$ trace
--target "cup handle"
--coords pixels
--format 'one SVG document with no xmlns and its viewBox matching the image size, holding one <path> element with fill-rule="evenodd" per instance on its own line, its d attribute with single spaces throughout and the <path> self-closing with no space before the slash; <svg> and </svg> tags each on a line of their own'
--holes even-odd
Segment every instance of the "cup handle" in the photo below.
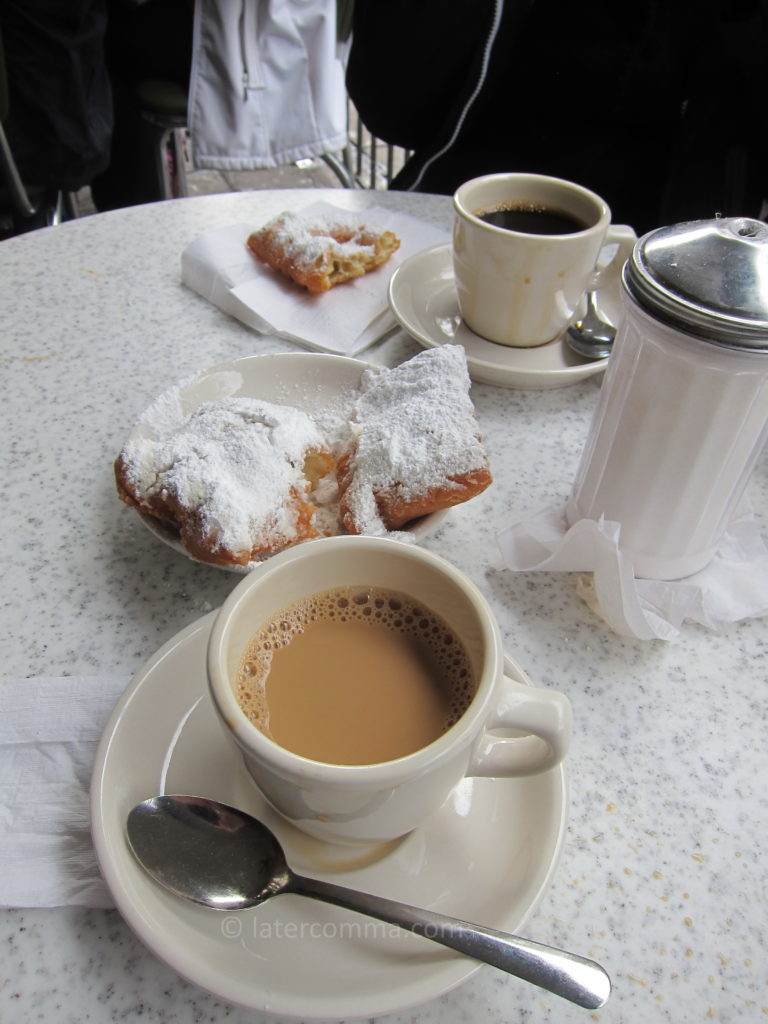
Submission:
<svg viewBox="0 0 768 1024">
<path fill-rule="evenodd" d="M 600 286 L 604 277 L 609 273 L 620 273 L 625 263 L 630 257 L 638 236 L 629 225 L 615 225 L 611 224 L 608 228 L 598 260 L 589 290 L 593 290 Z"/>
<path fill-rule="evenodd" d="M 572 731 L 572 712 L 570 702 L 564 694 L 551 690 L 534 688 L 504 676 L 500 688 L 500 695 L 495 708 L 485 725 L 485 731 L 475 746 L 467 772 L 468 776 L 485 777 L 526 776 L 546 771 L 560 763 L 568 752 Z"/>
</svg>

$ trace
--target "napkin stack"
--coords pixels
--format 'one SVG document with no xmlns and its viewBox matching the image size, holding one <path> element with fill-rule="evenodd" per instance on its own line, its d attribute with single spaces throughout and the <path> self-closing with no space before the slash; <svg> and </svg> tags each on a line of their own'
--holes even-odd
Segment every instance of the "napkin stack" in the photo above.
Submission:
<svg viewBox="0 0 768 1024">
<path fill-rule="evenodd" d="M 516 523 L 501 534 L 499 542 L 506 567 L 518 571 L 555 571 L 588 574 L 577 579 L 577 590 L 590 607 L 619 634 L 642 639 L 679 640 L 681 624 L 688 620 L 718 632 L 733 622 L 768 614 L 768 551 L 752 514 L 746 507 L 740 511 L 725 534 L 711 563 L 695 574 L 675 582 L 636 578 L 630 560 L 619 550 L 621 524 L 602 519 L 578 521 L 569 528 L 562 508 L 549 509 Z"/>
<path fill-rule="evenodd" d="M 0 688 L 0 900 L 0 906 L 30 908 L 61 906 L 110 907 L 114 904 L 99 871 L 90 836 L 89 786 L 99 740 L 117 700 L 130 679 L 117 676 L 109 678 L 81 677 L 40 677 L 32 679 L 3 679 Z"/>
<path fill-rule="evenodd" d="M 313 349 L 351 356 L 359 353 L 397 325 L 388 303 L 388 286 L 392 273 L 406 258 L 423 249 L 446 242 L 448 232 L 401 213 L 373 206 L 359 214 L 361 222 L 376 231 L 391 230 L 400 238 L 400 248 L 383 266 L 372 272 L 320 295 L 312 295 L 257 261 L 245 246 L 248 235 L 262 224 L 236 224 L 206 232 L 189 245 L 182 255 L 182 282 L 224 311 L 258 332 L 276 335 Z M 351 211 L 323 202 L 316 202 L 297 211 L 308 216 L 338 214 L 348 217 Z"/>
</svg>

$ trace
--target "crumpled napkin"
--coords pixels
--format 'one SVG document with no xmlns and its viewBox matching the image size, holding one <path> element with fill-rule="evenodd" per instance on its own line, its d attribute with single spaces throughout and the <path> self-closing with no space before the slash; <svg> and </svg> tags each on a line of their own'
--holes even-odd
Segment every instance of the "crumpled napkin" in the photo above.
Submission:
<svg viewBox="0 0 768 1024">
<path fill-rule="evenodd" d="M 90 836 L 89 785 L 99 740 L 117 700 L 129 681 L 128 677 L 39 677 L 28 679 L 2 679 L 0 689 L 0 907 L 33 908 L 63 906 L 109 908 L 115 905 L 100 875 Z"/>
<path fill-rule="evenodd" d="M 562 508 L 551 508 L 523 520 L 506 529 L 497 539 L 506 565 L 516 571 L 555 571 L 591 574 L 577 579 L 577 590 L 589 606 L 619 634 L 644 639 L 678 640 L 682 623 L 690 620 L 718 632 L 731 623 L 768 614 L 768 550 L 750 510 L 744 506 L 737 514 L 723 538 L 712 562 L 699 572 L 681 580 L 667 581 L 635 578 L 631 561 L 619 550 L 620 523 L 603 520 L 582 519 L 569 528 Z"/>
<path fill-rule="evenodd" d="M 236 224 L 204 232 L 183 251 L 181 264 L 182 282 L 228 314 L 261 333 L 275 334 L 310 348 L 345 355 L 356 355 L 397 325 L 388 303 L 388 285 L 393 272 L 411 254 L 446 241 L 449 233 L 403 213 L 373 207 L 359 213 L 360 220 L 373 229 L 394 231 L 401 241 L 400 248 L 381 268 L 320 295 L 312 295 L 257 261 L 246 248 L 246 238 L 262 223 Z M 339 213 L 349 217 L 349 210 L 320 201 L 303 208 L 302 213 Z"/>
</svg>

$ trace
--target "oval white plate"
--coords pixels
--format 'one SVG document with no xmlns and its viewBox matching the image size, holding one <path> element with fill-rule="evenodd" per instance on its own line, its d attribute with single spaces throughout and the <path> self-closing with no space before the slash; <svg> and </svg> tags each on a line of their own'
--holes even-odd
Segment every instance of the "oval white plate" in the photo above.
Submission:
<svg viewBox="0 0 768 1024">
<path fill-rule="evenodd" d="M 561 338 L 542 346 L 527 348 L 515 348 L 490 342 L 471 331 L 461 318 L 456 295 L 450 243 L 416 253 L 405 261 L 393 274 L 389 286 L 390 305 L 399 323 L 409 334 L 427 348 L 451 343 L 460 344 L 465 348 L 470 376 L 478 382 L 509 388 L 546 389 L 566 386 L 603 372 L 608 360 L 587 360 L 574 353 Z M 597 293 L 598 307 L 613 324 L 618 325 L 623 314 L 620 306 L 618 274 L 609 268 Z"/>
<path fill-rule="evenodd" d="M 127 815 L 133 804 L 162 792 L 206 796 L 243 808 L 272 827 L 284 845 L 290 865 L 299 871 L 511 932 L 520 932 L 550 883 L 560 856 L 567 823 L 566 777 L 563 766 L 541 775 L 513 780 L 466 779 L 427 824 L 405 838 L 362 853 L 310 839 L 276 816 L 260 795 L 217 720 L 207 690 L 204 658 L 215 611 L 180 632 L 150 659 L 127 688 L 107 724 L 98 749 L 91 787 L 92 835 L 101 871 L 121 914 L 138 936 L 156 955 L 185 978 L 221 998 L 257 1011 L 305 1019 L 369 1017 L 401 1011 L 449 991 L 476 971 L 480 964 L 380 922 L 294 895 L 281 896 L 256 909 L 233 914 L 214 912 L 170 896 L 149 879 L 130 853 L 124 832 Z M 507 674 L 528 683 L 520 669 L 508 659 Z"/>
<path fill-rule="evenodd" d="M 362 372 L 372 364 L 360 360 L 329 354 L 307 353 L 266 353 L 216 365 L 178 386 L 179 412 L 185 419 L 204 402 L 235 396 L 252 397 L 278 404 L 290 405 L 302 410 L 319 422 L 328 417 L 333 418 L 351 401 L 359 384 Z M 143 522 L 154 535 L 180 553 L 192 558 L 173 530 L 149 515 L 138 513 Z M 406 528 L 419 540 L 434 530 L 450 511 L 443 510 L 419 519 Z M 254 562 L 247 566 L 211 566 L 239 573 L 247 573 L 260 562 Z M 129 440 L 149 433 L 147 425 L 139 422 L 129 436 Z"/>
</svg>

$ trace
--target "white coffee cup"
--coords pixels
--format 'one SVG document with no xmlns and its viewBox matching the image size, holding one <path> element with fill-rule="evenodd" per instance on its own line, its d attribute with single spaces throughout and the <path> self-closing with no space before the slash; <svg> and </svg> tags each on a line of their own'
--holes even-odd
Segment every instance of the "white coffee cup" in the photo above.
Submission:
<svg viewBox="0 0 768 1024">
<path fill-rule="evenodd" d="M 397 838 L 423 823 L 465 776 L 519 776 L 545 771 L 557 765 L 567 753 L 572 726 L 569 699 L 555 691 L 538 689 L 504 676 L 504 653 L 499 629 L 489 605 L 474 584 L 447 561 L 415 545 L 384 538 L 342 536 L 303 543 L 277 555 L 243 578 L 223 604 L 214 623 L 208 647 L 209 690 L 225 730 L 242 752 L 249 772 L 271 805 L 293 824 L 312 836 L 335 842 L 377 842 Z M 379 587 L 408 594 L 445 620 L 467 651 L 477 683 L 476 693 L 461 718 L 437 740 L 407 756 L 376 764 L 340 765 L 310 760 L 280 746 L 250 722 L 238 703 L 233 686 L 249 639 L 276 613 L 306 596 L 345 586 Z"/>
<path fill-rule="evenodd" d="M 605 244 L 616 244 L 613 260 L 626 261 L 637 238 L 629 226 L 612 225 L 609 207 L 600 196 L 577 184 L 559 178 L 527 173 L 498 173 L 475 178 L 461 185 L 454 195 L 453 263 L 459 308 L 463 319 L 473 332 L 490 341 L 513 347 L 531 347 L 548 343 L 560 335 L 579 310 L 584 293 L 596 285 L 598 259 Z M 534 209 L 572 217 L 574 230 L 557 235 L 501 227 L 483 220 L 481 216 L 499 208 L 524 211 Z"/>
</svg>

